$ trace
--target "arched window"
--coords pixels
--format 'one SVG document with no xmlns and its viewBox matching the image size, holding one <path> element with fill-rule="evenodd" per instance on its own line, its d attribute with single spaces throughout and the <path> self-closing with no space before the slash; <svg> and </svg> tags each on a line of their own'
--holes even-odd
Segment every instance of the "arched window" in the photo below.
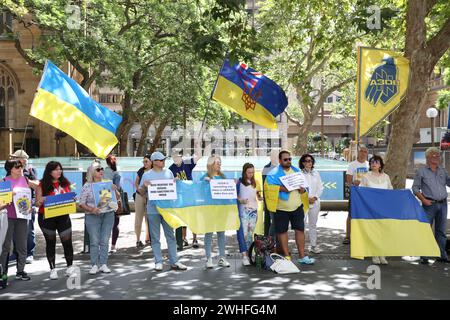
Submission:
<svg viewBox="0 0 450 320">
<path fill-rule="evenodd" d="M 17 88 L 14 79 L 10 73 L 4 68 L 0 64 L 0 127 L 14 127 L 16 120 L 15 118 L 16 114 L 15 109 L 16 111 Z"/>
</svg>

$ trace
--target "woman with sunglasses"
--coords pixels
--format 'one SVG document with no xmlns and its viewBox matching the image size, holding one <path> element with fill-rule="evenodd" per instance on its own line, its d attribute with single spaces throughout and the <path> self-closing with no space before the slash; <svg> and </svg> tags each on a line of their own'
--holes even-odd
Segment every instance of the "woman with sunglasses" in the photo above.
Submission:
<svg viewBox="0 0 450 320">
<path fill-rule="evenodd" d="M 28 219 L 19 218 L 13 203 L 0 205 L 0 210 L 7 208 L 8 223 L 8 227 L 2 248 L 2 252 L 0 258 L 1 268 L 0 272 L 2 281 L 1 285 L 4 289 L 7 284 L 8 262 L 11 245 L 14 236 L 16 250 L 18 254 L 17 261 L 17 266 L 16 279 L 26 281 L 31 279 L 24 270 L 26 262 L 27 254 Z M 3 181 L 10 181 L 13 193 L 20 188 L 26 189 L 28 188 L 36 190 L 37 186 L 23 176 L 23 165 L 18 159 L 6 161 L 4 167 L 6 171 L 6 176 Z M 28 207 L 29 214 L 31 214 L 31 203 Z"/>
<path fill-rule="evenodd" d="M 146 244 L 151 246 L 151 241 L 150 237 L 149 226 L 146 213 L 147 211 L 146 206 L 147 200 L 145 194 L 141 194 L 141 191 L 139 191 L 139 186 L 143 175 L 152 169 L 152 163 L 150 154 L 146 154 L 143 159 L 143 166 L 138 170 L 137 175 L 135 182 L 136 193 L 135 196 L 135 226 L 134 226 L 136 237 L 136 247 L 139 249 L 144 247 L 144 244 L 140 240 L 142 228 L 142 223 L 145 218 L 146 224 Z"/>
<path fill-rule="evenodd" d="M 299 167 L 304 174 L 309 186 L 308 196 L 309 200 L 309 209 L 308 213 L 305 218 L 308 220 L 309 235 L 309 239 L 310 245 L 309 251 L 313 253 L 318 254 L 323 251 L 318 247 L 317 242 L 317 224 L 318 218 L 320 211 L 320 198 L 322 194 L 323 190 L 322 181 L 319 172 L 314 169 L 315 160 L 313 156 L 309 154 L 305 154 L 300 157 L 299 163 Z"/>
<path fill-rule="evenodd" d="M 98 161 L 94 161 L 87 170 L 87 182 L 83 185 L 80 196 L 80 206 L 85 212 L 85 218 L 86 228 L 89 233 L 91 269 L 88 274 L 95 275 L 99 271 L 103 273 L 109 273 L 112 271 L 107 267 L 109 242 L 114 222 L 115 210 L 102 211 L 96 207 L 92 184 L 98 182 L 102 182 L 104 173 L 104 169 Z"/>
<path fill-rule="evenodd" d="M 64 255 L 67 265 L 66 276 L 71 276 L 75 270 L 73 266 L 73 253 L 71 221 L 69 215 L 65 215 L 49 218 L 44 218 L 44 205 L 46 196 L 56 195 L 70 192 L 70 182 L 64 177 L 61 163 L 54 161 L 50 161 L 46 166 L 42 179 L 40 181 L 40 185 L 36 192 L 37 198 L 36 204 L 39 208 L 38 223 L 44 236 L 46 243 L 46 254 L 50 267 L 50 279 L 54 280 L 58 279 L 55 261 L 56 251 L 56 232 L 58 232 L 64 251 Z"/>
<path fill-rule="evenodd" d="M 393 189 L 390 178 L 387 174 L 383 172 L 384 166 L 383 160 L 380 156 L 376 155 L 369 160 L 369 172 L 362 177 L 360 186 L 367 187 L 383 189 Z M 374 264 L 383 264 L 387 265 L 389 263 L 384 256 L 373 256 L 372 260 Z"/>
<path fill-rule="evenodd" d="M 117 158 L 113 155 L 108 155 L 106 159 L 107 167 L 104 171 L 104 178 L 112 181 L 115 186 L 119 189 L 121 188 L 120 180 L 121 182 L 121 177 L 117 170 Z M 119 234 L 119 230 L 120 216 L 115 214 L 115 218 L 112 233 L 112 238 L 111 253 L 116 253 L 116 245 L 118 238 Z"/>
</svg>

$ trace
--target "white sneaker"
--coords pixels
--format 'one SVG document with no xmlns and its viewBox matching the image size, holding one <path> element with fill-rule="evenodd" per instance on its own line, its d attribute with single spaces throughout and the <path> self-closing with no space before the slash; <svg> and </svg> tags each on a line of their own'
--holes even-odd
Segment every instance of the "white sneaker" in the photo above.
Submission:
<svg viewBox="0 0 450 320">
<path fill-rule="evenodd" d="M 34 257 L 32 256 L 28 256 L 26 259 L 26 264 L 30 264 L 34 261 Z"/>
<path fill-rule="evenodd" d="M 389 264 L 388 263 L 387 259 L 383 256 L 378 257 L 380 258 L 380 260 L 381 264 L 385 265 Z"/>
<path fill-rule="evenodd" d="M 246 266 L 250 266 L 251 264 L 248 256 L 243 256 L 242 261 L 243 265 Z"/>
<path fill-rule="evenodd" d="M 309 251 L 312 253 L 319 254 L 323 251 L 317 246 L 313 246 L 309 248 L 311 249 Z"/>
<path fill-rule="evenodd" d="M 90 275 L 94 275 L 98 273 L 99 269 L 97 265 L 93 265 L 90 271 L 89 272 Z"/>
<path fill-rule="evenodd" d="M 222 267 L 230 267 L 230 263 L 223 257 L 222 256 L 219 260 L 218 265 Z"/>
<path fill-rule="evenodd" d="M 175 264 L 170 267 L 174 270 L 187 270 L 187 267 L 183 264 L 180 262 L 176 262 Z"/>
<path fill-rule="evenodd" d="M 106 273 L 111 273 L 111 271 L 107 266 L 106 264 L 105 264 L 101 266 L 99 270 L 101 271 L 99 272 Z"/>
<path fill-rule="evenodd" d="M 155 266 L 155 270 L 158 271 L 162 271 L 163 269 L 163 263 L 156 263 Z"/>
<path fill-rule="evenodd" d="M 68 278 L 69 277 L 73 276 L 76 272 L 76 270 L 74 266 L 72 265 L 73 266 L 69 266 L 66 270 L 65 274 Z"/>
<path fill-rule="evenodd" d="M 58 278 L 58 276 L 56 268 L 52 269 L 51 268 L 50 275 L 50 279 L 53 280 L 57 280 Z"/>
<path fill-rule="evenodd" d="M 207 259 L 206 266 L 207 269 L 210 269 L 214 267 L 214 265 L 212 261 L 212 258 L 208 258 L 210 259 Z"/>
<path fill-rule="evenodd" d="M 381 262 L 379 257 L 372 257 L 372 262 L 375 264 L 379 265 Z"/>
</svg>

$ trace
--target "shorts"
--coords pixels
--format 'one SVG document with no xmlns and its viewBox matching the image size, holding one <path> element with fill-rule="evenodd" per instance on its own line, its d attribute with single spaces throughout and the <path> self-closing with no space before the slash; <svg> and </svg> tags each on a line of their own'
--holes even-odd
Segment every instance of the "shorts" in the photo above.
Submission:
<svg viewBox="0 0 450 320">
<path fill-rule="evenodd" d="M 305 227 L 304 222 L 304 217 L 303 204 L 297 210 L 290 212 L 278 210 L 274 215 L 274 219 L 275 231 L 276 234 L 284 233 L 288 232 L 289 222 L 291 223 L 291 229 L 294 230 L 304 231 Z"/>
</svg>

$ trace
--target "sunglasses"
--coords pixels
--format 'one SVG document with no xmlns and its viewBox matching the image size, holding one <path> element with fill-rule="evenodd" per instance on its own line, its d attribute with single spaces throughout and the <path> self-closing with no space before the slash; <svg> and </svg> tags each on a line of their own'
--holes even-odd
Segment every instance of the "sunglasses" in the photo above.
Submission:
<svg viewBox="0 0 450 320">
<path fill-rule="evenodd" d="M 374 160 L 369 163 L 371 164 L 380 164 L 380 161 L 378 160 Z"/>
<path fill-rule="evenodd" d="M 96 168 L 95 170 L 98 172 L 104 171 L 104 168 Z"/>
<path fill-rule="evenodd" d="M 292 157 L 283 159 L 281 160 L 285 162 L 288 161 L 292 161 L 292 158 L 290 158 Z"/>
<path fill-rule="evenodd" d="M 306 160 L 303 160 L 304 163 L 312 163 L 312 160 L 310 159 Z"/>
<path fill-rule="evenodd" d="M 17 169 L 23 168 L 23 166 L 21 165 L 15 165 L 14 168 Z"/>
</svg>

